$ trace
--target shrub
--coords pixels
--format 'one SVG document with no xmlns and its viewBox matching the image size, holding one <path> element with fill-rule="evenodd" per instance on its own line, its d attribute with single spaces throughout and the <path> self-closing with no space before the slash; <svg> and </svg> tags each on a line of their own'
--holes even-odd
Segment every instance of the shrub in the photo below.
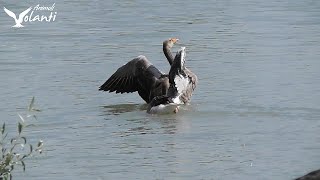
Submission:
<svg viewBox="0 0 320 180">
<path fill-rule="evenodd" d="M 42 153 L 43 141 L 41 140 L 35 145 L 28 143 L 27 138 L 23 133 L 24 128 L 29 127 L 26 124 L 26 119 L 31 117 L 36 118 L 35 114 L 28 114 L 25 118 L 19 114 L 18 115 L 20 118 L 21 122 L 18 122 L 17 127 L 17 136 L 9 138 L 5 123 L 2 124 L 0 131 L 0 146 L 1 150 L 0 155 L 0 180 L 12 180 L 12 172 L 16 166 L 21 166 L 24 172 L 26 168 L 25 159 L 31 156 L 36 153 Z M 34 97 L 33 97 L 30 104 L 28 108 L 28 112 L 31 113 L 35 111 L 40 111 L 34 108 Z"/>
</svg>

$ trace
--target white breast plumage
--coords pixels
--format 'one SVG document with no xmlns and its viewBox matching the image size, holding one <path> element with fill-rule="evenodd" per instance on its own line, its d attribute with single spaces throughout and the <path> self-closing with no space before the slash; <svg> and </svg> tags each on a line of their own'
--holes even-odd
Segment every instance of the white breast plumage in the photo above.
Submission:
<svg viewBox="0 0 320 180">
<path fill-rule="evenodd" d="M 184 90 L 186 90 L 189 83 L 189 79 L 187 77 L 183 77 L 183 76 L 179 74 L 180 75 L 176 75 L 174 79 L 175 84 L 175 88 L 176 87 L 179 94 L 182 93 L 183 93 Z"/>
</svg>

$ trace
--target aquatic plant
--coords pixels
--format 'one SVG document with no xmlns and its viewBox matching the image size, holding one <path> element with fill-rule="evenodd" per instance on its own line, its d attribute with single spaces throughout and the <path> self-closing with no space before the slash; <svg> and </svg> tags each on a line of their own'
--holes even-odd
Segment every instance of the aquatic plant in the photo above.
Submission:
<svg viewBox="0 0 320 180">
<path fill-rule="evenodd" d="M 35 99 L 33 97 L 28 107 L 28 115 L 25 117 L 19 114 L 18 115 L 20 118 L 21 122 L 18 122 L 17 127 L 17 135 L 13 137 L 9 138 L 8 135 L 8 131 L 6 127 L 6 122 L 3 123 L 0 129 L 0 150 L 1 148 L 0 155 L 0 180 L 12 180 L 12 172 L 16 166 L 21 166 L 24 172 L 26 168 L 25 159 L 26 159 L 36 153 L 42 153 L 43 141 L 39 140 L 37 144 L 33 145 L 27 141 L 27 137 L 24 135 L 23 130 L 29 126 L 31 126 L 26 124 L 26 120 L 29 118 L 36 118 L 35 111 L 41 111 L 38 109 L 34 108 L 34 103 Z"/>
</svg>

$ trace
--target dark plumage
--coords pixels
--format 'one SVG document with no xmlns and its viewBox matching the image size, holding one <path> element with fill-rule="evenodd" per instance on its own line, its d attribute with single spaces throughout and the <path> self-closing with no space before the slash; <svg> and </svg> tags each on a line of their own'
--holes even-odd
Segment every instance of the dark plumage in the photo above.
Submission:
<svg viewBox="0 0 320 180">
<path fill-rule="evenodd" d="M 161 104 L 165 104 L 163 105 L 173 103 L 172 98 L 171 98 L 166 95 L 160 95 L 162 96 L 157 96 L 153 98 L 151 102 L 149 103 L 149 107 L 152 107 L 157 106 Z"/>
<path fill-rule="evenodd" d="M 161 87 L 164 80 L 160 80 L 163 74 L 154 66 L 147 60 L 145 56 L 139 56 L 132 60 L 123 66 L 118 69 L 99 89 L 100 90 L 119 93 L 129 93 L 138 91 L 139 95 L 148 103 L 150 102 L 150 92 L 154 95 L 161 95 L 162 91 Z M 161 94 L 156 93 L 151 91 L 155 88 L 161 89 Z M 168 86 L 167 84 L 163 86 Z"/>
<path fill-rule="evenodd" d="M 164 114 L 169 113 L 167 114 L 173 113 L 177 113 L 179 110 L 179 105 L 173 102 L 173 98 L 166 95 L 161 95 L 163 96 L 157 96 L 153 98 L 149 104 L 148 103 L 147 113 L 154 114 Z"/>
<path fill-rule="evenodd" d="M 318 170 L 316 170 L 309 173 L 301 177 L 296 179 L 297 180 L 320 180 L 320 169 Z"/>
<path fill-rule="evenodd" d="M 129 93 L 138 91 L 138 92 L 142 99 L 148 103 L 156 96 L 166 95 L 169 87 L 169 81 L 168 76 L 160 71 L 154 66 L 150 62 L 146 57 L 141 55 L 119 68 L 104 84 L 100 86 L 99 90 L 120 93 Z M 173 46 L 179 39 L 171 38 L 163 42 L 163 49 L 164 53 L 170 65 L 173 61 L 172 54 L 170 50 Z"/>
<path fill-rule="evenodd" d="M 171 66 L 169 74 L 169 80 L 170 86 L 166 95 L 158 96 L 154 97 L 151 101 L 148 106 L 147 112 L 152 114 L 157 113 L 177 113 L 179 109 L 179 105 L 187 103 L 186 99 L 189 100 L 195 87 L 196 81 L 192 81 L 192 80 L 187 73 L 185 65 L 185 58 L 186 56 L 185 47 L 182 47 L 176 54 L 174 61 Z M 195 75 L 195 79 L 197 79 Z"/>
<path fill-rule="evenodd" d="M 188 69 L 185 66 L 185 60 L 186 56 L 185 47 L 182 47 L 177 53 L 174 60 L 169 72 L 169 80 L 170 86 L 168 92 L 168 96 L 170 97 L 174 97 L 179 96 L 178 99 L 174 98 L 175 103 L 181 104 L 185 104 L 189 102 L 191 98 L 193 92 L 196 87 L 197 83 L 197 76 Z"/>
</svg>

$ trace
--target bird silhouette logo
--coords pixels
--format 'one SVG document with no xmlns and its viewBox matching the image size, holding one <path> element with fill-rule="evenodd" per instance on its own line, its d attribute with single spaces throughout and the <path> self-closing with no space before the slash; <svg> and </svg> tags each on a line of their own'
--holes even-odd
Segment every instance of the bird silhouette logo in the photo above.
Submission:
<svg viewBox="0 0 320 180">
<path fill-rule="evenodd" d="M 28 14 L 28 12 L 33 8 L 31 7 L 30 7 L 26 10 L 19 14 L 19 18 L 17 19 L 16 15 L 11 11 L 7 9 L 4 6 L 4 10 L 8 15 L 8 16 L 12 17 L 14 19 L 16 24 L 13 26 L 11 27 L 18 27 L 16 28 L 25 27 L 21 24 L 23 21 L 23 19 L 26 14 Z"/>
</svg>

